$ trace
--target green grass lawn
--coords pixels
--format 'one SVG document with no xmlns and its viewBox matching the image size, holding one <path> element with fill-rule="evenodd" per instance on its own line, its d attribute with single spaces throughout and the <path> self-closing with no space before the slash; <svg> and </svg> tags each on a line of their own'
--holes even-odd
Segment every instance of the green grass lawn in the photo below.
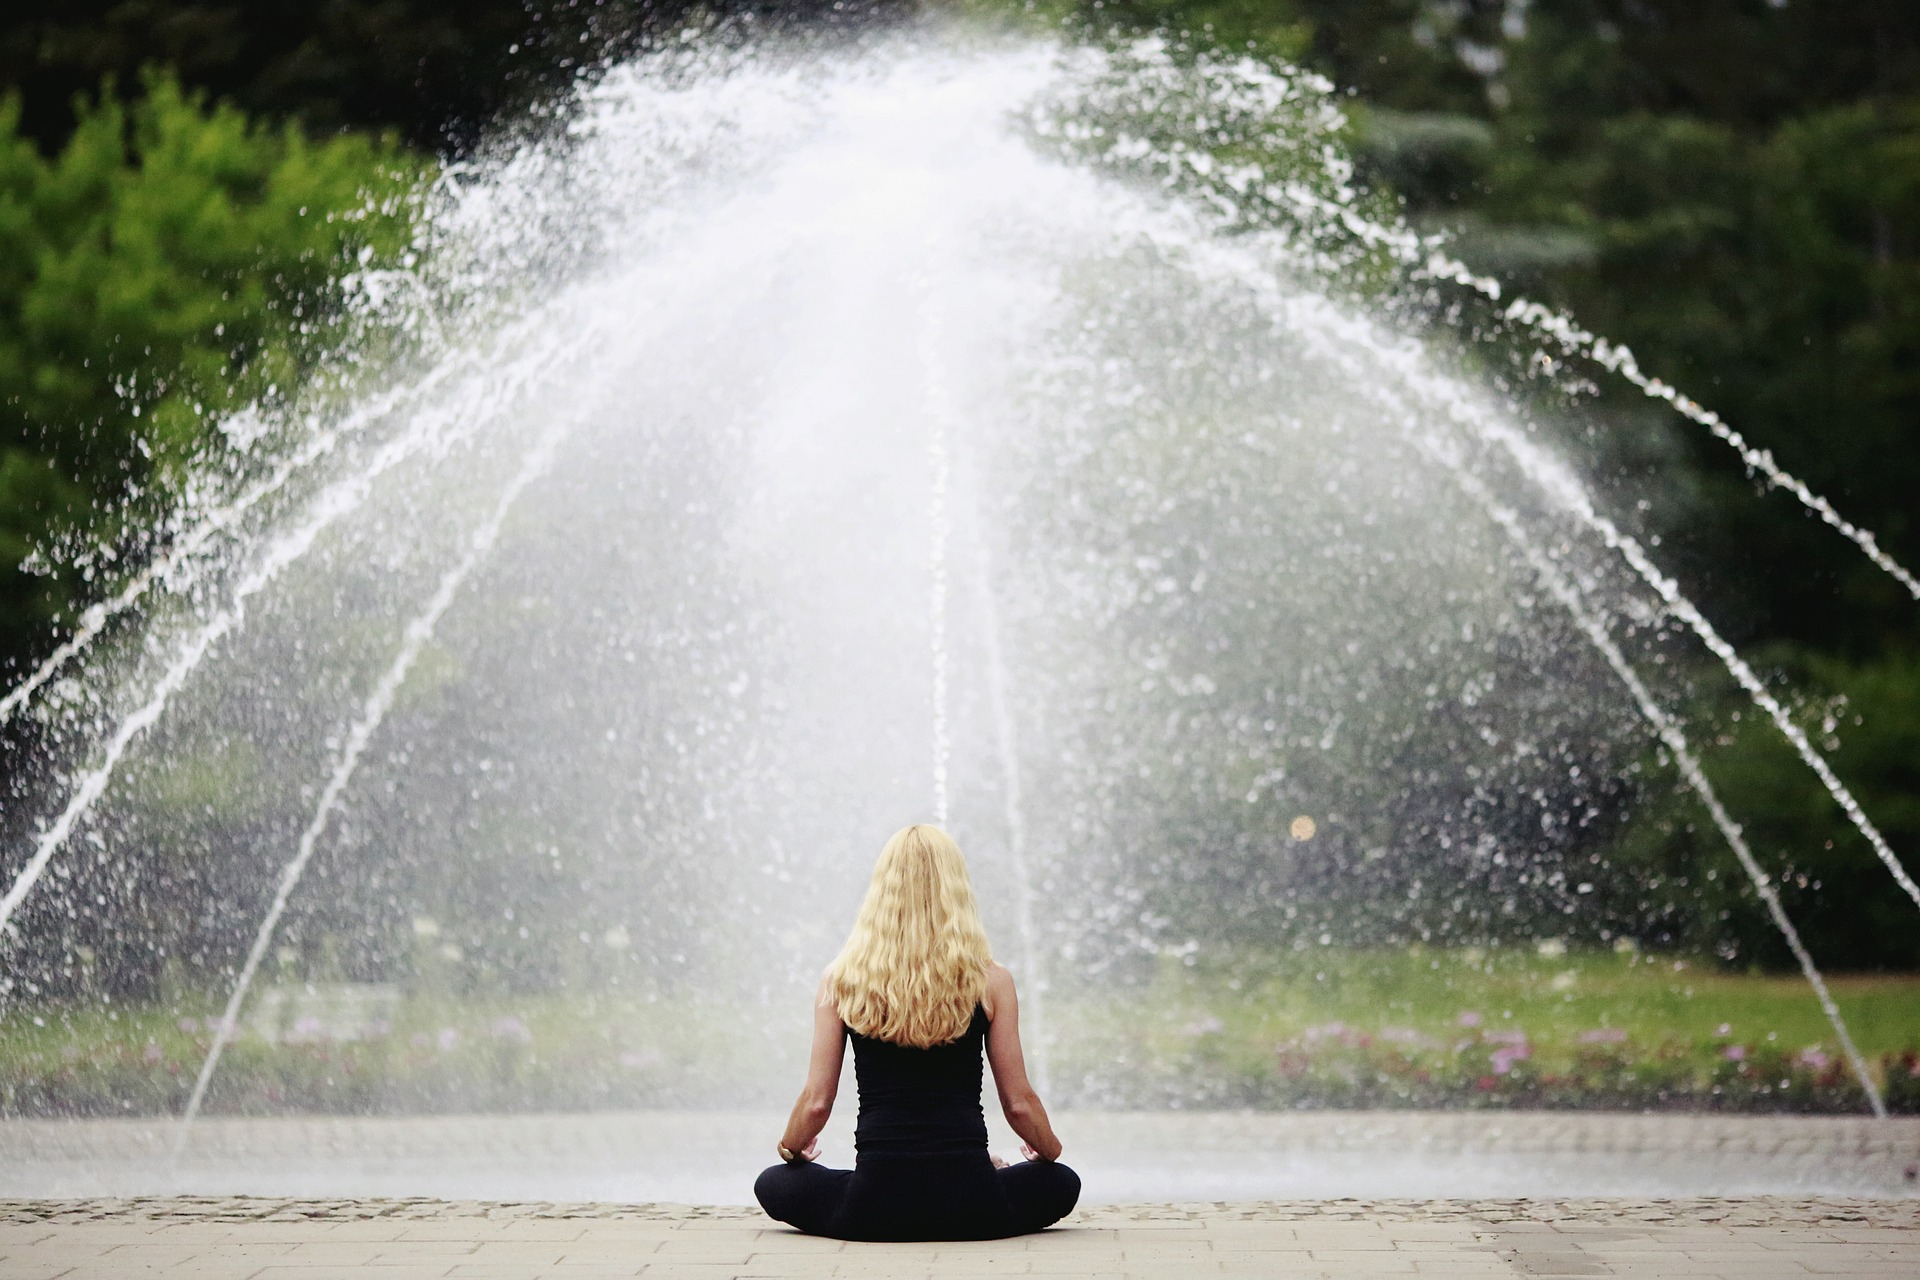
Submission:
<svg viewBox="0 0 1920 1280">
<path fill-rule="evenodd" d="M 1462 1015 L 1479 1015 L 1482 1027 L 1518 1026 L 1540 1042 L 1573 1039 L 1583 1032 L 1612 1027 L 1642 1041 L 1731 1039 L 1751 1043 L 1772 1037 L 1794 1048 L 1835 1043 L 1834 1033 L 1808 984 L 1797 975 L 1728 972 L 1699 961 L 1625 952 L 1579 952 L 1545 956 L 1534 950 L 1496 949 L 1345 951 L 1323 948 L 1295 954 L 1221 953 L 1186 963 L 1164 958 L 1145 991 L 1151 1016 L 1176 1020 L 1206 1014 L 1227 1023 L 1230 1035 L 1252 1039 L 1282 1037 L 1337 1020 L 1373 1032 L 1398 1027 L 1445 1039 L 1462 1029 Z M 1869 1057 L 1920 1045 L 1920 974 L 1836 976 L 1828 982 L 1857 1045 Z M 1139 1009 L 1136 992 L 1125 1003 Z"/>
<path fill-rule="evenodd" d="M 1063 992 L 1053 1013 L 1056 1075 L 1069 1089 L 1133 1105 L 1151 1099 L 1244 1105 L 1684 1105 L 1845 1109 L 1865 1105 L 1844 1068 L 1836 1035 L 1807 984 L 1797 977 L 1732 973 L 1695 960 L 1624 952 L 1565 952 L 1551 945 L 1544 949 L 1309 950 L 1292 953 L 1229 952 L 1162 958 L 1145 987 L 1125 993 Z M 1831 979 L 1833 993 L 1858 1047 L 1879 1075 L 1902 1076 L 1898 1055 L 1920 1044 L 1920 975 L 1858 975 Z M 1909 1082 L 1898 1077 L 1892 1091 L 1904 1099 Z"/>
<path fill-rule="evenodd" d="M 1039 1034 L 1055 1105 L 1145 1107 L 1530 1106 L 1855 1111 L 1867 1105 L 1811 992 L 1797 977 L 1725 972 L 1700 961 L 1626 953 L 1490 949 L 1352 951 L 1317 948 L 1290 953 L 1216 951 L 1159 958 L 1133 981 L 1102 986 L 1066 983 L 1028 994 L 1029 1039 Z M 478 997 L 395 993 L 378 1022 L 352 1028 L 319 1024 L 289 1042 L 263 1038 L 251 1014 L 225 1055 L 207 1106 L 213 1112 L 512 1110 L 784 1104 L 804 1072 L 808 992 L 795 990 L 790 1001 L 749 1008 L 711 999 L 549 994 Z M 210 1041 L 211 998 L 164 1008 L 16 1007 L 0 1018 L 0 1111 L 13 1115 L 156 1114 L 179 1110 Z M 1920 1046 L 1920 974 L 1835 977 L 1831 985 L 1858 1045 L 1898 1109 L 1920 1110 L 1920 1080 L 1901 1054 Z"/>
</svg>

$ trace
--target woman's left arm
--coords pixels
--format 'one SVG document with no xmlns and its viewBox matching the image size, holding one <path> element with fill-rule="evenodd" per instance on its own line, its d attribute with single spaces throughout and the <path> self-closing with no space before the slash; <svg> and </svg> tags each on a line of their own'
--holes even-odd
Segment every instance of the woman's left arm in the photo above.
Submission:
<svg viewBox="0 0 1920 1280">
<path fill-rule="evenodd" d="M 795 1104 L 779 1146 L 805 1160 L 812 1160 L 818 1155 L 817 1138 L 830 1116 L 837 1094 L 845 1049 L 844 1026 L 838 1014 L 827 976 L 823 976 L 816 998 L 813 1034 L 807 1080 Z"/>
</svg>

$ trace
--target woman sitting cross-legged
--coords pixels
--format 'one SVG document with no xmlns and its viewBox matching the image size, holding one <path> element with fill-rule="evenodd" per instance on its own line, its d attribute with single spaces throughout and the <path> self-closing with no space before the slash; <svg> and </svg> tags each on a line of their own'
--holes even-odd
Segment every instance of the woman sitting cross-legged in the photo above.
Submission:
<svg viewBox="0 0 1920 1280">
<path fill-rule="evenodd" d="M 1001 1238 L 1041 1230 L 1068 1214 L 1077 1202 L 1080 1178 L 1058 1160 L 1062 1147 L 1026 1074 L 1019 1038 L 1014 978 L 992 958 L 961 852 L 939 828 L 916 824 L 893 835 L 881 853 L 851 935 L 819 984 L 808 1078 L 777 1149 L 783 1161 L 760 1174 L 754 1192 L 767 1214 L 809 1233 L 849 1240 L 921 1241 Z M 853 1042 L 859 1099 L 854 1170 L 832 1169 L 817 1165 L 817 1137 L 833 1109 L 847 1040 Z M 983 1042 L 1006 1119 L 1022 1140 L 1028 1160 L 1008 1166 L 989 1155 L 981 1099 Z"/>
</svg>

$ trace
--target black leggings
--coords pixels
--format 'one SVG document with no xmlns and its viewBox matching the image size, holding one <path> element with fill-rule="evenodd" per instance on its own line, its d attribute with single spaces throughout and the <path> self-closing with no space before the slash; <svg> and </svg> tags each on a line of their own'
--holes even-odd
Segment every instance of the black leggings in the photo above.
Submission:
<svg viewBox="0 0 1920 1280">
<path fill-rule="evenodd" d="M 995 1169 L 985 1151 L 948 1156 L 862 1155 L 855 1170 L 825 1168 L 815 1163 L 779 1164 L 766 1169 L 756 1181 L 755 1195 L 768 1215 L 810 1234 L 849 1240 L 900 1241 L 997 1239 L 1041 1230 L 1065 1216 L 1076 1204 L 1081 1182 L 1073 1169 L 1056 1162 L 1032 1161 Z"/>
</svg>

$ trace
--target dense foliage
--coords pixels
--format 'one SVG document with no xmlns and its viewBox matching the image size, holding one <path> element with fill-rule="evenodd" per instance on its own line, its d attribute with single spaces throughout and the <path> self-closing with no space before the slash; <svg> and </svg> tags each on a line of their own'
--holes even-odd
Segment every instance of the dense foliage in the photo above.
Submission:
<svg viewBox="0 0 1920 1280">
<path fill-rule="evenodd" d="M 659 29 L 676 27 L 691 13 L 756 22 L 860 15 L 872 6 L 823 0 L 540 0 L 325 0 L 14 0 L 0 19 L 0 82 L 23 88 L 26 132 L 47 147 L 58 143 L 72 127 L 71 100 L 113 75 L 129 81 L 141 68 L 158 63 L 253 114 L 298 119 L 315 132 L 392 129 L 425 151 L 467 148 L 499 116 L 538 103 L 587 69 L 633 50 Z"/>
</svg>

